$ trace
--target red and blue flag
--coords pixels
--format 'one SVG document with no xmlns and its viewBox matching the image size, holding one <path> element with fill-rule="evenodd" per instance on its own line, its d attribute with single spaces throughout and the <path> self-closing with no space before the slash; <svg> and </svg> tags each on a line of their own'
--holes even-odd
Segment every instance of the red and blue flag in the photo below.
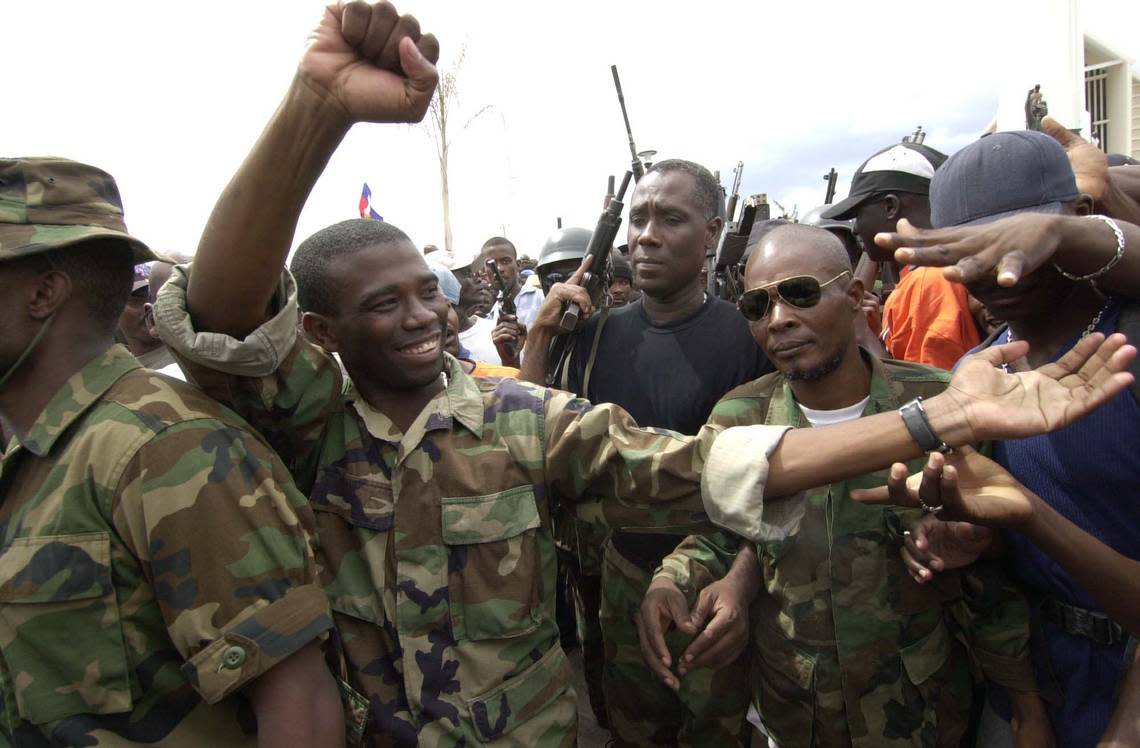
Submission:
<svg viewBox="0 0 1140 748">
<path fill-rule="evenodd" d="M 383 217 L 373 209 L 371 202 L 371 191 L 367 183 L 364 183 L 362 192 L 359 203 L 360 218 L 370 218 L 374 220 L 383 221 Z"/>
</svg>

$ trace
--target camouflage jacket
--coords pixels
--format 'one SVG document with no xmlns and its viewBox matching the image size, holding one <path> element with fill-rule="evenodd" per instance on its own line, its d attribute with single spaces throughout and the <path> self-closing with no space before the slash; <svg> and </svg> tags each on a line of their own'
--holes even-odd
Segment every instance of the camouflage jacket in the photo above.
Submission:
<svg viewBox="0 0 1140 748">
<path fill-rule="evenodd" d="M 272 450 L 232 413 L 191 387 L 141 368 L 125 349 L 117 345 L 78 371 L 54 396 L 22 442 L 13 441 L 0 466 L 0 743 L 22 746 L 255 745 L 249 704 L 234 692 L 333 626 L 309 542 L 314 517 Z"/>
<path fill-rule="evenodd" d="M 367 740 L 374 745 L 574 745 L 577 716 L 571 669 L 561 647 L 555 617 L 555 548 L 551 524 L 552 508 L 560 502 L 579 502 L 578 515 L 616 527 L 676 528 L 681 535 L 705 524 L 698 479 L 710 430 L 695 439 L 665 431 L 636 429 L 624 411 L 512 379 L 471 378 L 448 356 L 446 388 L 427 404 L 405 433 L 360 398 L 330 355 L 296 335 L 296 310 L 292 292 L 273 318 L 243 341 L 190 330 L 184 303 L 185 276 L 179 267 L 159 298 L 157 312 L 161 331 L 196 382 L 244 415 L 279 449 L 316 512 L 323 578 L 344 652 L 348 681 L 366 696 Z M 645 497 L 642 504 L 622 497 Z"/>
<path fill-rule="evenodd" d="M 884 485 L 886 470 L 806 492 L 798 529 L 784 539 L 762 540 L 756 546 L 765 589 L 751 607 L 753 700 L 763 722 L 780 748 L 803 746 L 957 746 L 969 719 L 972 685 L 971 658 L 998 685 L 1035 691 L 1028 655 L 1028 607 L 1022 595 L 991 565 L 977 565 L 968 573 L 946 572 L 923 586 L 912 581 L 899 556 L 902 531 L 921 515 L 918 510 L 861 505 L 847 498 L 850 489 Z M 729 392 L 715 407 L 709 421 L 727 426 L 764 422 L 809 427 L 784 377 L 773 373 Z M 918 395 L 933 396 L 945 388 L 949 374 L 926 366 L 868 357 L 872 367 L 871 393 L 864 415 L 891 411 Z M 669 576 L 689 594 L 725 574 L 732 560 L 702 538 L 689 537 L 656 573 Z M 922 459 L 908 463 L 911 473 L 921 469 Z"/>
</svg>

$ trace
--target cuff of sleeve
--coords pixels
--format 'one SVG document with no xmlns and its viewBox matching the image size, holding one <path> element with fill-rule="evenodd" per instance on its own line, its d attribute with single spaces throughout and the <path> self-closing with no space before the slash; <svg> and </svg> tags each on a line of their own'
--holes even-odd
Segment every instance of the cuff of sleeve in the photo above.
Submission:
<svg viewBox="0 0 1140 748">
<path fill-rule="evenodd" d="M 769 470 L 769 460 L 790 426 L 755 425 L 729 428 L 722 432 L 713 443 L 706 458 L 701 478 L 703 499 L 706 512 L 713 523 L 754 542 L 782 540 L 795 533 L 805 512 L 805 494 L 765 500 L 764 492 Z"/>
<path fill-rule="evenodd" d="M 671 555 L 663 558 L 661 564 L 655 571 L 652 578 L 655 579 L 662 577 L 666 578 L 673 582 L 679 588 L 683 590 L 689 586 L 689 574 L 688 563 L 684 560 Z"/>
<path fill-rule="evenodd" d="M 194 329 L 186 304 L 186 290 L 192 265 L 175 266 L 169 281 L 159 291 L 154 307 L 154 313 L 160 337 L 178 356 L 189 361 L 234 376 L 261 377 L 273 374 L 296 342 L 297 307 L 295 282 L 288 270 L 284 270 L 272 304 L 274 316 L 241 340 L 220 333 L 200 332 Z"/>
<path fill-rule="evenodd" d="M 291 589 L 285 596 L 264 607 L 254 615 L 236 624 L 183 664 L 182 672 L 208 703 L 215 703 L 259 676 L 311 641 L 323 635 L 333 627 L 326 596 L 318 585 L 307 585 Z"/>
<path fill-rule="evenodd" d="M 977 649 L 976 656 L 979 664 L 986 679 L 1008 690 L 1027 692 L 1037 692 L 1039 688 L 1034 674 L 1031 658 L 1026 654 L 1019 657 L 1009 657 Z"/>
</svg>

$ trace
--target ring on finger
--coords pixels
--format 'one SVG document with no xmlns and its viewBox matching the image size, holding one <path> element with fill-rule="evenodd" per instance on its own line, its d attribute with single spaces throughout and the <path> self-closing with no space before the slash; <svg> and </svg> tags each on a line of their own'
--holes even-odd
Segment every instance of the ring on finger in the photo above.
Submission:
<svg viewBox="0 0 1140 748">
<path fill-rule="evenodd" d="M 933 506 L 933 507 L 928 505 L 920 499 L 920 504 L 923 511 L 928 514 L 936 515 L 943 509 L 943 505 Z"/>
</svg>

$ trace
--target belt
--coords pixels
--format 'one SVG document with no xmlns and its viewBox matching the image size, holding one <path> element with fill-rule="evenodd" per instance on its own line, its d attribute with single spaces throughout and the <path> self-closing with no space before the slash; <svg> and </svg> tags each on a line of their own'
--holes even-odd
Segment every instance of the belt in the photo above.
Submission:
<svg viewBox="0 0 1140 748">
<path fill-rule="evenodd" d="M 1116 645 L 1126 640 L 1128 635 L 1121 626 L 1102 613 L 1097 612 L 1066 604 L 1053 598 L 1046 598 L 1042 606 L 1042 614 L 1044 619 L 1052 623 L 1071 635 L 1082 637 L 1105 646 Z"/>
<path fill-rule="evenodd" d="M 677 534 L 637 533 L 614 531 L 611 536 L 612 546 L 622 557 L 648 574 L 652 574 L 660 565 L 663 558 L 673 552 L 685 537 Z"/>
</svg>

